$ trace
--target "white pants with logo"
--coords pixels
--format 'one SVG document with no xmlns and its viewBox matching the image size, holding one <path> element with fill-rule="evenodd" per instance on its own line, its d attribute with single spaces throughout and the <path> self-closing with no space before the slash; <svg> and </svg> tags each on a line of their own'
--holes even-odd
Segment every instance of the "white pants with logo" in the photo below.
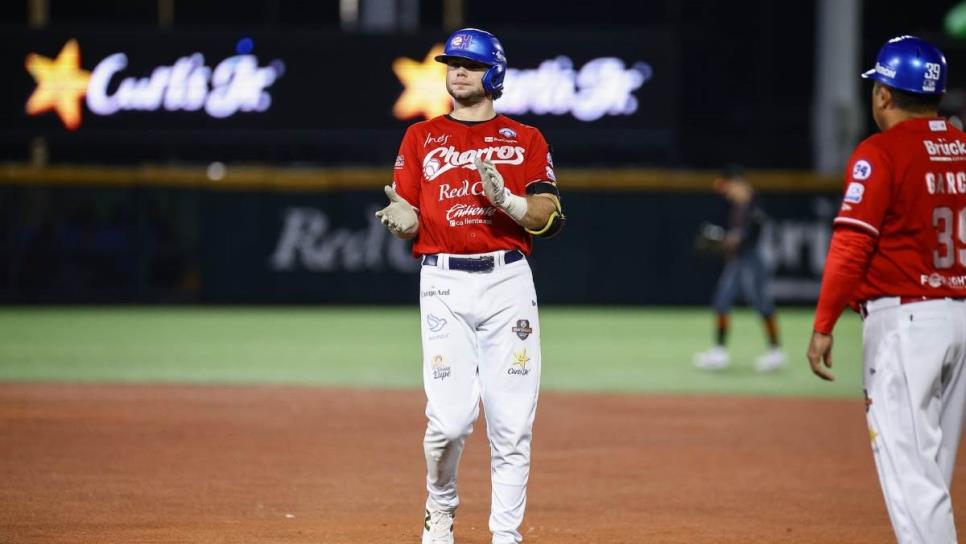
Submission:
<svg viewBox="0 0 966 544">
<path fill-rule="evenodd" d="M 525 258 L 507 265 L 502 263 L 502 252 L 497 252 L 495 269 L 487 274 L 448 269 L 448 256 L 441 254 L 438 266 L 422 266 L 420 296 L 424 386 L 427 399 L 426 415 L 428 420 L 424 443 L 427 466 L 428 509 L 455 510 L 459 503 L 457 491 L 457 470 L 465 439 L 470 435 L 482 399 L 491 454 L 492 503 L 489 524 L 495 544 L 522 542 L 519 530 L 526 504 L 532 430 L 537 405 L 541 366 L 540 337 L 537 301 L 530 268 Z"/>
<path fill-rule="evenodd" d="M 870 302 L 864 325 L 864 380 L 868 404 L 867 417 L 871 442 L 880 482 L 891 521 L 899 544 L 948 544 L 957 542 L 950 493 L 950 486 L 966 408 L 966 382 L 963 378 L 964 359 L 966 355 L 966 302 L 942 299 L 900 305 L 898 298 L 891 297 Z"/>
</svg>

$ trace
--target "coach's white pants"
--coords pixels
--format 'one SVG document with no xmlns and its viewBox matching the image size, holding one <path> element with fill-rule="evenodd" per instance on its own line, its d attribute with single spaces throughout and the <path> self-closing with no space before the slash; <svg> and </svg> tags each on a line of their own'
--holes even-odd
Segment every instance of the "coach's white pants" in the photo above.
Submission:
<svg viewBox="0 0 966 544">
<path fill-rule="evenodd" d="M 423 266 L 421 272 L 420 303 L 423 350 L 423 373 L 428 423 L 424 443 L 427 465 L 427 508 L 453 510 L 458 506 L 457 470 L 464 443 L 478 415 L 481 398 L 484 406 L 491 456 L 492 503 L 489 524 L 495 544 L 522 542 L 519 528 L 525 511 L 530 461 L 531 434 L 537 404 L 541 365 L 540 338 L 537 301 L 531 273 L 526 258 L 504 266 L 498 254 L 498 266 L 490 273 L 474 273 L 447 269 L 447 256 L 441 256 L 439 267 Z"/>
<path fill-rule="evenodd" d="M 896 297 L 871 302 L 864 324 L 864 381 L 869 402 L 867 417 L 871 441 L 880 482 L 892 524 L 900 544 L 948 544 L 957 542 L 950 493 L 950 486 L 966 408 L 966 380 L 962 379 L 966 344 L 966 303 L 943 299 L 900 305 Z"/>
</svg>

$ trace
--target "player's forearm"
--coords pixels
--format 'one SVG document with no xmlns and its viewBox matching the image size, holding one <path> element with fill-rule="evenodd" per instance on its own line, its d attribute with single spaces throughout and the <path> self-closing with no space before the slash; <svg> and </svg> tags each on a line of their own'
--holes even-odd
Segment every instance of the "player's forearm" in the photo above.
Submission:
<svg viewBox="0 0 966 544">
<path fill-rule="evenodd" d="M 843 228 L 838 228 L 833 235 L 827 259 L 813 327 L 816 332 L 831 334 L 835 324 L 847 305 L 851 302 L 864 274 L 876 239 L 866 232 Z"/>
<path fill-rule="evenodd" d="M 527 207 L 526 213 L 518 223 L 524 228 L 532 230 L 539 230 L 545 227 L 550 220 L 553 213 L 558 210 L 558 199 L 553 195 L 547 194 L 526 195 Z"/>
</svg>

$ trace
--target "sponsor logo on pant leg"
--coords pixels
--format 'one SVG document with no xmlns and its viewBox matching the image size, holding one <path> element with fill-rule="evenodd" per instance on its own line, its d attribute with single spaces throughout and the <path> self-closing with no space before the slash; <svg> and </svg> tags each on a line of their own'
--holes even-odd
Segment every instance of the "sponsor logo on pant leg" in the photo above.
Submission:
<svg viewBox="0 0 966 544">
<path fill-rule="evenodd" d="M 514 361 L 507 372 L 510 375 L 514 375 L 525 376 L 529 374 L 530 370 L 527 366 L 531 358 L 527 354 L 526 347 L 520 352 L 513 352 Z"/>
<path fill-rule="evenodd" d="M 443 380 L 451 375 L 451 367 L 445 364 L 444 356 L 440 355 L 435 355 L 432 360 L 431 364 L 433 372 L 433 379 Z"/>
<path fill-rule="evenodd" d="M 529 321 L 525 319 L 520 319 L 512 329 L 512 330 L 521 340 L 525 340 L 533 332 L 531 327 Z"/>
<path fill-rule="evenodd" d="M 450 289 L 439 289 L 433 286 L 429 290 L 423 291 L 422 290 L 420 294 L 421 298 L 440 296 L 446 296 L 450 295 Z"/>
<path fill-rule="evenodd" d="M 431 332 L 439 332 L 445 327 L 447 323 L 446 319 L 437 317 L 431 313 L 427 315 L 427 324 Z"/>
</svg>

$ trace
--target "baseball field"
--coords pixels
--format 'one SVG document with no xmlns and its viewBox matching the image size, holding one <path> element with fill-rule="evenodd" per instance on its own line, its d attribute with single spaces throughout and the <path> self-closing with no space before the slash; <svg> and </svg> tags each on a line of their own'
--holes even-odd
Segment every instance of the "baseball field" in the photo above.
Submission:
<svg viewBox="0 0 966 544">
<path fill-rule="evenodd" d="M 0 543 L 173 543 L 196 542 L 414 543 L 419 541 L 424 497 L 423 427 L 418 310 L 414 307 L 144 307 L 8 308 L 0 308 Z M 734 366 L 716 374 L 692 368 L 690 356 L 710 343 L 711 316 L 705 308 L 548 308 L 542 310 L 543 386 L 535 430 L 529 504 L 522 534 L 531 543 L 882 543 L 892 538 L 870 451 L 861 384 L 860 321 L 847 314 L 836 331 L 834 384 L 813 378 L 803 357 L 812 315 L 805 309 L 783 309 L 779 319 L 791 365 L 772 374 L 756 374 L 751 362 L 765 347 L 756 317 L 744 311 L 735 315 L 731 343 Z M 468 444 L 459 476 L 463 503 L 457 515 L 457 541 L 463 544 L 488 544 L 489 470 L 485 431 L 481 420 Z M 962 489 L 966 471 L 959 469 L 954 493 Z M 966 499 L 953 495 L 961 520 Z"/>
</svg>

